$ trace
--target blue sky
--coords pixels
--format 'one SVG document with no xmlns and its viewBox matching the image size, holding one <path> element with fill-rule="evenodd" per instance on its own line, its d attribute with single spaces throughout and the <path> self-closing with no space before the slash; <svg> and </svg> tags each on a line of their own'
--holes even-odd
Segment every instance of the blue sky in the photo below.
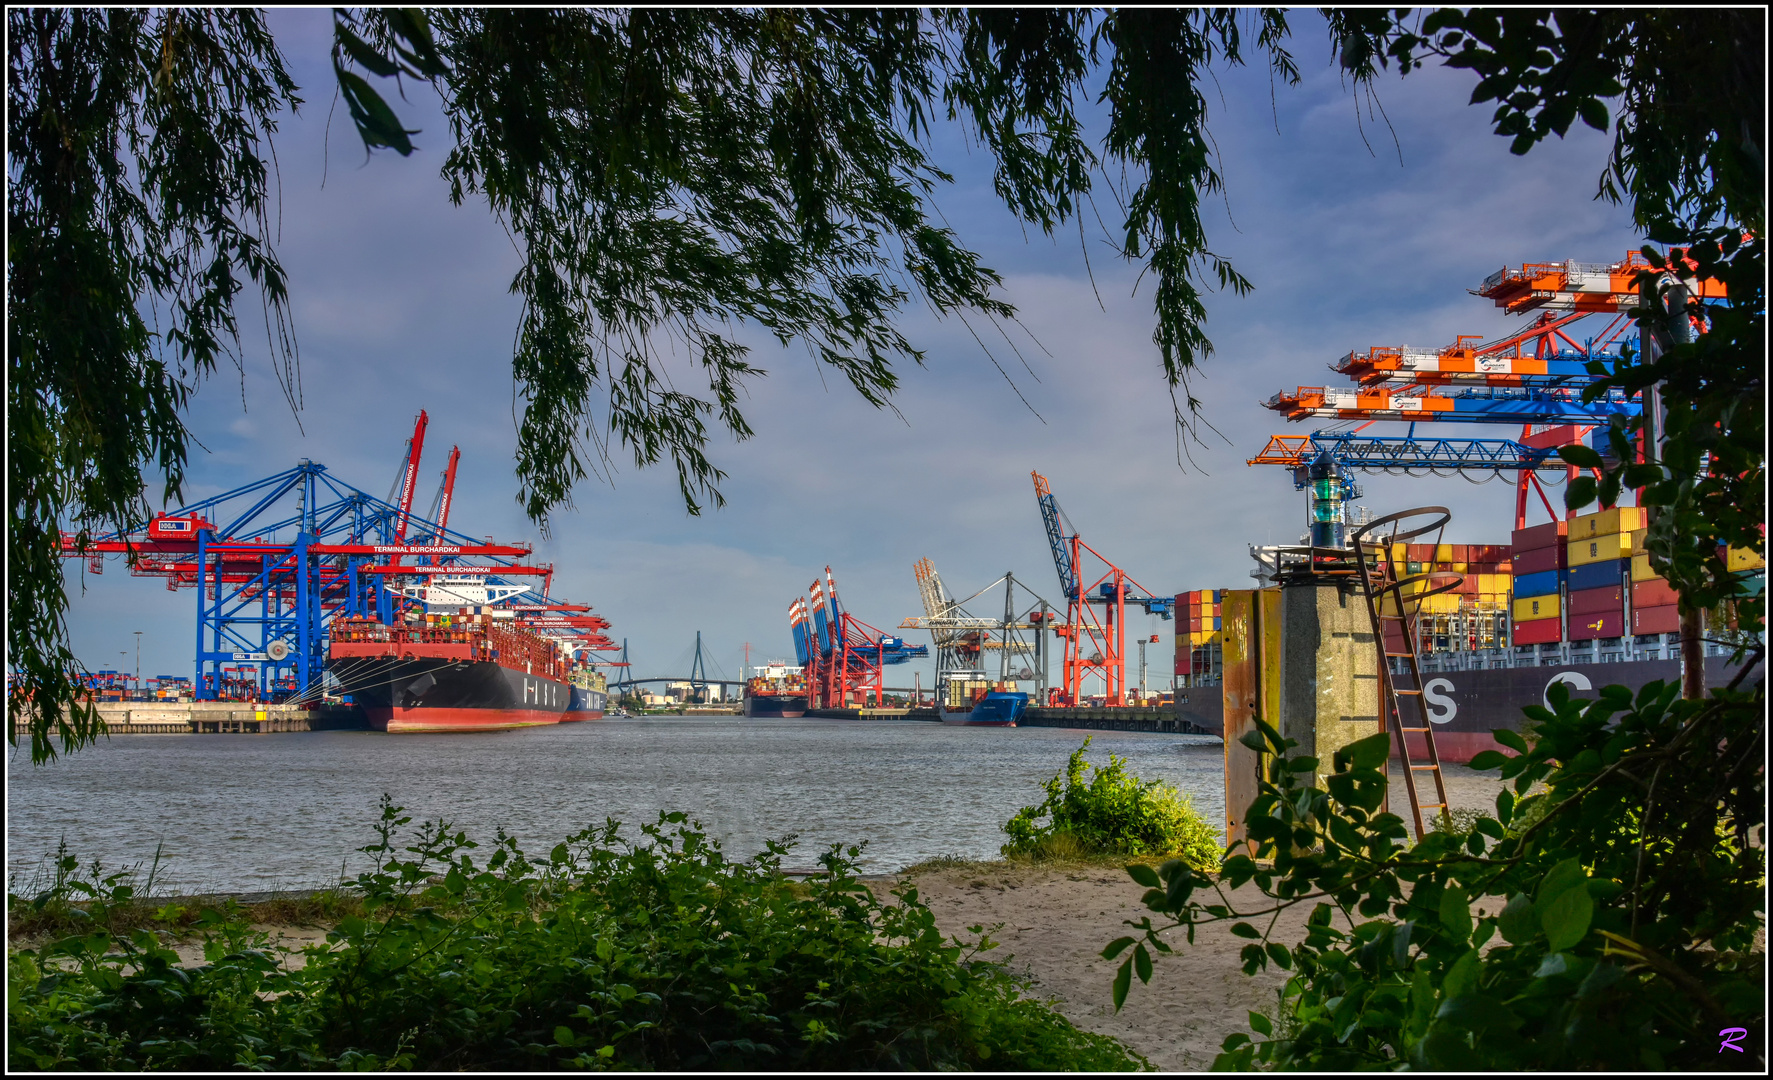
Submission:
<svg viewBox="0 0 1773 1080">
<path fill-rule="evenodd" d="M 1207 330 L 1216 347 L 1194 384 L 1204 414 L 1229 440 L 1193 450 L 1194 466 L 1180 467 L 1152 328 L 1151 289 L 1089 229 L 1092 289 L 1075 230 L 1056 240 L 1026 234 L 990 192 L 990 160 L 950 131 L 937 133 L 938 161 L 958 178 L 935 201 L 964 240 L 1005 276 L 1004 296 L 1022 311 L 1017 340 L 1032 372 L 995 347 L 1026 406 L 961 324 L 908 310 L 903 325 L 929 361 L 903 371 L 896 412 L 875 410 L 806 355 L 752 333 L 753 360 L 770 374 L 751 383 L 744 409 L 757 435 L 743 444 L 713 439 L 728 506 L 686 515 L 670 469 L 621 467 L 609 482 L 586 481 L 543 541 L 515 501 L 516 398 L 509 358 L 519 305 L 507 289 L 518 261 L 510 241 L 482 202 L 452 208 L 438 170 L 449 140 L 433 93 L 419 88 L 400 109 L 420 149 L 409 158 L 365 155 L 342 109 L 332 113 L 328 12 L 292 9 L 271 18 L 307 102 L 278 134 L 283 258 L 302 355 L 300 424 L 275 385 L 263 341 L 248 338 L 242 373 L 222 371 L 194 396 L 188 421 L 195 436 L 188 499 L 219 493 L 310 458 L 372 494 L 386 492 L 418 410 L 431 414 L 419 506 L 427 506 L 451 444 L 463 448 L 452 525 L 505 540 L 535 539 L 537 558 L 557 565 L 556 593 L 593 605 L 629 643 L 642 675 L 683 664 L 699 629 L 717 666 L 735 677 L 748 640 L 754 661 L 792 654 L 785 609 L 829 563 L 850 611 L 883 630 L 920 611 L 911 565 L 926 555 L 961 596 L 1011 570 L 1051 599 L 1058 591 L 1028 472 L 1042 471 L 1083 537 L 1156 593 L 1248 585 L 1248 543 L 1293 542 L 1303 527 L 1304 503 L 1281 470 L 1244 466 L 1272 433 L 1309 433 L 1258 406 L 1277 389 L 1338 379 L 1325 366 L 1348 351 L 1380 344 L 1442 345 L 1460 334 L 1497 335 L 1520 324 L 1465 291 L 1507 262 L 1617 259 L 1640 243 L 1625 209 L 1592 198 L 1611 138 L 1582 126 L 1518 159 L 1489 128 L 1490 107 L 1467 105 L 1474 75 L 1438 68 L 1379 82 L 1386 118 L 1367 114 L 1339 78 L 1317 15 L 1295 15 L 1294 46 L 1305 82 L 1273 91 L 1264 69 L 1219 69 L 1209 117 L 1229 195 L 1205 208 L 1210 241 L 1256 285 L 1252 296 L 1211 295 Z M 134 667 L 135 630 L 142 630 L 142 672 L 189 674 L 195 600 L 113 566 L 99 579 L 70 572 L 72 644 L 89 667 Z M 1368 477 L 1364 501 L 1377 513 L 1434 502 L 1453 509 L 1450 542 L 1507 542 L 1513 489 L 1503 482 Z M 1153 684 L 1164 679 L 1171 624 L 1148 620 L 1165 638 L 1153 661 Z M 1443 433 L 1507 435 L 1509 431 L 1445 427 Z"/>
</svg>

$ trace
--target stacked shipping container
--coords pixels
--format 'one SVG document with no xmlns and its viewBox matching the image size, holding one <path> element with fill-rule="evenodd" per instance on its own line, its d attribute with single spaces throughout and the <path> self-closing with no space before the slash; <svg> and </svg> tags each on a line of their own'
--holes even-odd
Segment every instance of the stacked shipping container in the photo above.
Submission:
<svg viewBox="0 0 1773 1080">
<path fill-rule="evenodd" d="M 1556 521 L 1513 532 L 1512 559 L 1514 570 L 1512 617 L 1514 645 L 1538 644 L 1560 641 L 1562 636 L 1561 615 L 1562 592 L 1567 572 L 1567 521 Z"/>
<path fill-rule="evenodd" d="M 1630 583 L 1630 558 L 1641 550 L 1643 510 L 1635 507 L 1617 507 L 1569 519 L 1566 543 L 1566 639 L 1572 641 L 1619 638 L 1628 634 L 1626 591 Z"/>
<path fill-rule="evenodd" d="M 1175 674 L 1188 680 L 1184 685 L 1197 685 L 1215 681 L 1220 671 L 1221 639 L 1220 601 L 1224 590 L 1198 590 L 1179 594 L 1176 598 L 1176 627 Z"/>
</svg>

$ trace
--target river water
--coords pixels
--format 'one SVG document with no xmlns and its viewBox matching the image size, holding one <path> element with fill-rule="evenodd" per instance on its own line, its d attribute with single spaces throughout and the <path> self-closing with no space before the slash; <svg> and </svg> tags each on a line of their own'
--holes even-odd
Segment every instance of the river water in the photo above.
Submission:
<svg viewBox="0 0 1773 1080">
<path fill-rule="evenodd" d="M 607 720 L 504 733 L 426 735 L 335 732 L 246 735 L 120 736 L 38 768 L 17 751 L 9 759 L 7 858 L 10 887 L 27 888 L 62 840 L 84 863 L 98 857 L 107 868 L 148 863 L 162 849 L 154 892 L 257 891 L 325 886 L 368 865 L 356 848 L 372 842 L 380 795 L 388 793 L 418 821 L 443 817 L 485 842 L 502 826 L 536 856 L 579 829 L 605 821 L 651 822 L 660 810 L 682 810 L 701 820 L 732 856 L 755 854 L 766 840 L 797 833 L 800 842 L 783 866 L 810 869 L 827 845 L 867 842 L 861 865 L 870 872 L 890 872 L 936 855 L 993 858 L 1004 838 L 999 827 L 1021 807 L 1042 799 L 1040 784 L 1060 770 L 1086 732 L 1043 728 L 974 728 L 916 722 L 709 718 Z M 1173 782 L 1209 822 L 1223 822 L 1223 755 L 1217 738 L 1096 731 L 1088 757 L 1105 766 L 1110 752 L 1125 757 L 1134 776 Z"/>
</svg>

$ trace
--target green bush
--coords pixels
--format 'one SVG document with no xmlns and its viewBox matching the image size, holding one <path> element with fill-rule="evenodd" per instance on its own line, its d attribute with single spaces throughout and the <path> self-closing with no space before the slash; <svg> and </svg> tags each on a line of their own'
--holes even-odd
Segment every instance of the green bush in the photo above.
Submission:
<svg viewBox="0 0 1773 1080">
<path fill-rule="evenodd" d="M 1045 782 L 1046 800 L 1038 806 L 1023 807 L 1002 829 L 1011 839 L 1001 850 L 1005 856 L 1041 859 L 1057 859 L 1106 855 L 1175 856 L 1195 867 L 1216 866 L 1221 854 L 1218 831 L 1195 812 L 1186 796 L 1164 781 L 1143 781 L 1126 773 L 1126 760 L 1111 754 L 1106 768 L 1089 763 L 1084 756 L 1092 737 L 1086 737 L 1083 745 L 1071 755 L 1065 772 Z M 1094 774 L 1085 782 L 1086 769 Z"/>
<path fill-rule="evenodd" d="M 1151 951 L 1170 952 L 1164 933 L 1224 921 L 1241 938 L 1247 974 L 1274 965 L 1290 972 L 1276 1015 L 1251 1012 L 1249 1033 L 1230 1033 L 1215 1067 L 1314 1070 L 1764 1070 L 1765 913 L 1765 681 L 1747 691 L 1720 687 L 1707 699 L 1680 699 L 1678 685 L 1651 682 L 1636 692 L 1608 685 L 1592 700 L 1571 698 L 1563 683 L 1548 689 L 1549 708 L 1529 706 L 1526 732 L 1496 731 L 1501 750 L 1481 752 L 1469 764 L 1505 779 L 1494 810 L 1409 844 L 1403 819 L 1382 811 L 1390 737 L 1382 733 L 1343 747 L 1328 763 L 1303 755 L 1262 720 L 1242 741 L 1263 756 L 1260 793 L 1245 816 L 1256 852 L 1229 851 L 1216 877 L 1176 864 L 1128 867 L 1152 913 L 1103 951 L 1111 959 L 1130 950 L 1112 985 L 1118 1008 L 1136 975 L 1150 979 Z M 1309 907 L 1303 941 L 1277 941 L 1277 912 L 1303 903 Z M 1223 889 L 1253 883 L 1263 896 L 1241 912 Z M 1724 1052 L 1721 1032 L 1748 1032 L 1736 1053 Z M 1322 789 L 1309 781 L 1328 764 Z"/>
<path fill-rule="evenodd" d="M 94 930 L 8 955 L 9 1066 L 14 1069 L 420 1069 L 431 1070 L 674 1069 L 1135 1069 L 1149 1066 L 1113 1039 L 1081 1031 L 1045 1004 L 1024 996 L 1025 984 L 979 954 L 996 946 L 986 937 L 970 949 L 942 936 L 912 885 L 898 888 L 896 904 L 879 902 L 854 876 L 859 848 L 826 852 L 823 872 L 802 885 L 780 875 L 784 843 L 737 863 L 681 814 L 666 814 L 630 843 L 614 822 L 580 833 L 534 861 L 503 833 L 482 865 L 470 853 L 476 843 L 440 823 L 426 824 L 409 844 L 395 835 L 410 820 L 385 799 L 373 869 L 358 877 L 365 915 L 347 915 L 294 971 L 238 909 L 206 912 L 196 927 L 205 937 L 205 962 L 188 968 L 148 929 L 115 936 L 104 931 L 104 891 L 92 898 Z"/>
</svg>

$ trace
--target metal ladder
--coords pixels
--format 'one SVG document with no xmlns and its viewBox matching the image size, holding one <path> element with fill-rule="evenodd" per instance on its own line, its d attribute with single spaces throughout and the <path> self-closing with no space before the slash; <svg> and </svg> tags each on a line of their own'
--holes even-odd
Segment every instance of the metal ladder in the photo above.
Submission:
<svg viewBox="0 0 1773 1080">
<path fill-rule="evenodd" d="M 1397 546 L 1432 532 L 1438 540 L 1451 515 L 1444 507 L 1422 507 L 1381 517 L 1363 526 L 1351 538 L 1379 654 L 1380 706 L 1383 724 L 1393 737 L 1403 769 L 1417 841 L 1426 833 L 1423 809 L 1448 813 L 1448 802 L 1444 778 L 1424 695 L 1419 650 L 1417 614 L 1422 600 L 1457 588 L 1464 575 L 1442 571 L 1405 576 L 1405 559 L 1398 557 Z M 1391 660 L 1405 659 L 1414 689 L 1398 688 L 1392 674 Z M 1432 774 L 1435 802 L 1423 802 L 1415 778 L 1420 771 Z M 1426 750 L 1426 759 L 1412 759 L 1408 734 L 1419 735 Z M 1386 629 L 1394 627 L 1403 640 L 1404 652 L 1392 651 Z M 1410 528 L 1412 518 L 1432 518 L 1428 524 Z"/>
</svg>

